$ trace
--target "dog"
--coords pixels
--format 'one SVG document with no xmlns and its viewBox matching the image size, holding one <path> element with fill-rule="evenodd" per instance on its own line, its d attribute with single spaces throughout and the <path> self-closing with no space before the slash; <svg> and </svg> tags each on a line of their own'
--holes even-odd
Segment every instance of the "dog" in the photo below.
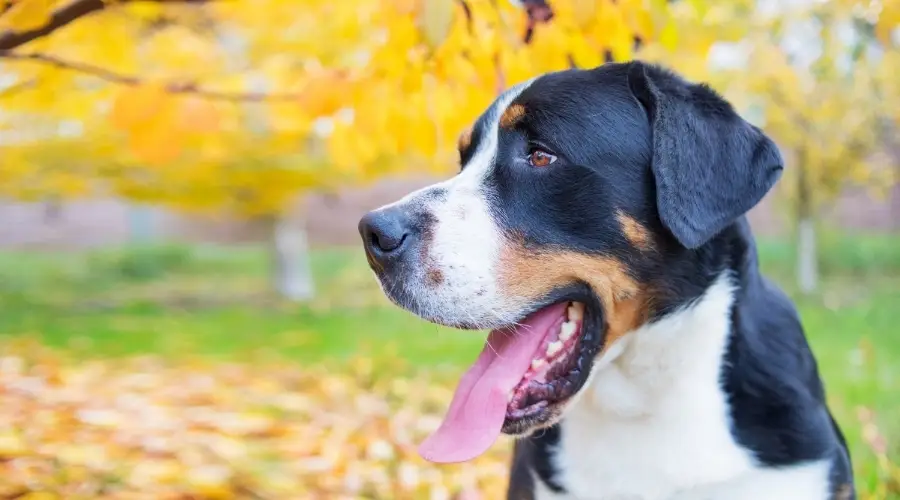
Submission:
<svg viewBox="0 0 900 500">
<path fill-rule="evenodd" d="M 823 385 L 797 313 L 788 297 L 760 273 L 755 244 L 746 215 L 781 178 L 784 160 L 776 144 L 707 85 L 691 82 L 665 67 L 639 60 L 545 74 L 505 90 L 459 139 L 460 173 L 367 214 L 358 223 L 367 259 L 388 299 L 427 321 L 462 329 L 490 329 L 483 351 L 462 378 L 440 428 L 421 445 L 420 454 L 431 462 L 446 463 L 468 461 L 490 448 L 501 433 L 516 436 L 507 499 L 650 500 L 847 500 L 855 498 L 849 450 L 826 402 Z"/>
</svg>

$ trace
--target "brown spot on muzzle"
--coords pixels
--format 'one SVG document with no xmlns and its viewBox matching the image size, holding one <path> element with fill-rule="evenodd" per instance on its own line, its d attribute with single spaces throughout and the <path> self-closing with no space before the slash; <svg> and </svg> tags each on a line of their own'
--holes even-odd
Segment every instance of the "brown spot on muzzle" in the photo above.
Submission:
<svg viewBox="0 0 900 500">
<path fill-rule="evenodd" d="M 437 269 L 431 268 L 426 271 L 425 276 L 425 281 L 427 286 L 432 287 L 436 287 L 442 284 L 444 280 L 444 276 L 442 272 Z"/>
<path fill-rule="evenodd" d="M 642 325 L 648 318 L 648 296 L 644 287 L 630 276 L 626 264 L 620 260 L 609 256 L 585 254 L 568 250 L 546 249 L 527 249 L 520 243 L 509 242 L 501 255 L 498 276 L 500 288 L 512 301 L 525 304 L 535 301 L 553 290 L 578 282 L 586 283 L 600 299 L 607 328 L 603 351 L 624 335 Z"/>
<path fill-rule="evenodd" d="M 626 238 L 636 249 L 644 251 L 653 248 L 653 240 L 649 230 L 636 220 L 630 216 L 621 211 L 616 211 L 616 217 Z"/>
<path fill-rule="evenodd" d="M 499 126 L 503 128 L 511 128 L 520 120 L 525 116 L 525 107 L 521 104 L 516 103 L 516 104 L 509 105 L 499 119 Z"/>
</svg>

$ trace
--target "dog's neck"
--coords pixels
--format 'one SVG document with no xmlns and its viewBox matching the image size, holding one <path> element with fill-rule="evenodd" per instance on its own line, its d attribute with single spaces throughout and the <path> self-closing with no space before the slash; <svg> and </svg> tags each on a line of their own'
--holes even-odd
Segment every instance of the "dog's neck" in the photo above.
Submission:
<svg viewBox="0 0 900 500">
<path fill-rule="evenodd" d="M 761 279 L 754 237 L 747 217 L 741 217 L 701 247 L 693 250 L 684 249 L 674 242 L 670 242 L 663 252 L 667 257 L 654 268 L 645 270 L 645 279 L 649 287 L 664 292 L 654 297 L 653 308 L 649 313 L 652 322 L 658 322 L 675 315 L 707 294 L 724 272 L 729 272 L 732 283 L 738 295 L 758 286 Z"/>
<path fill-rule="evenodd" d="M 687 388 L 697 386 L 687 381 L 696 380 L 706 383 L 719 380 L 722 361 L 731 332 L 731 308 L 749 289 L 759 286 L 761 279 L 753 235 L 748 220 L 742 217 L 688 257 L 678 255 L 667 271 L 682 285 L 694 289 L 681 291 L 684 302 L 667 304 L 664 309 L 656 312 L 646 324 L 623 336 L 606 350 L 596 362 L 586 389 L 580 398 L 574 401 L 568 415 L 589 415 L 596 412 L 609 416 L 634 417 L 654 411 L 654 403 L 662 399 L 660 392 L 675 390 L 682 384 Z"/>
<path fill-rule="evenodd" d="M 587 387 L 566 413 L 560 426 L 561 439 L 550 460 L 553 472 L 547 475 L 551 481 L 565 485 L 574 498 L 594 498 L 587 493 L 596 490 L 600 481 L 613 492 L 635 492 L 643 490 L 632 485 L 641 483 L 642 478 L 626 471 L 645 471 L 636 464 L 643 463 L 652 470 L 646 454 L 652 455 L 660 449 L 683 449 L 681 444 L 663 444 L 665 440 L 678 442 L 688 436 L 696 436 L 698 448 L 691 459 L 699 463 L 716 463 L 718 459 L 710 454 L 722 453 L 720 464 L 705 472 L 710 480 L 725 477 L 749 467 L 749 458 L 744 452 L 734 448 L 728 426 L 728 408 L 719 383 L 722 364 L 730 330 L 730 311 L 734 297 L 734 281 L 729 272 L 723 272 L 699 299 L 688 306 L 643 326 L 622 338 L 597 361 Z M 597 467 L 611 469 L 602 477 L 598 477 Z"/>
<path fill-rule="evenodd" d="M 723 271 L 699 300 L 633 331 L 608 348 L 596 364 L 584 396 L 575 402 L 566 417 L 579 418 L 599 414 L 609 417 L 632 418 L 648 415 L 656 410 L 655 405 L 665 399 L 665 393 L 695 390 L 702 385 L 710 385 L 719 379 L 722 359 L 728 341 L 730 314 L 734 290 L 734 277 L 730 271 Z"/>
</svg>

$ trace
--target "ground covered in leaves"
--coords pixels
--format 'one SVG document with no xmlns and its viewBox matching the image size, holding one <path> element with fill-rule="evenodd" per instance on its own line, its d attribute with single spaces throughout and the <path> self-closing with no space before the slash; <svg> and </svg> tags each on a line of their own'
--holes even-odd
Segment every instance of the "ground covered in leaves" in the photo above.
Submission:
<svg viewBox="0 0 900 500">
<path fill-rule="evenodd" d="M 271 499 L 411 498 L 439 499 L 500 498 L 506 485 L 508 443 L 502 444 L 475 462 L 453 466 L 432 466 L 417 456 L 416 445 L 437 426 L 453 385 L 424 377 L 374 379 L 371 365 L 361 360 L 338 372 L 316 368 L 308 369 L 287 363 L 244 364 L 189 362 L 174 363 L 151 357 L 110 360 L 73 360 L 31 342 L 5 343 L 0 358 L 0 499 L 213 499 L 236 498 Z"/>
<path fill-rule="evenodd" d="M 320 289 L 315 301 L 302 307 L 266 299 L 267 255 L 263 248 L 160 247 L 71 254 L 0 253 L 0 499 L 239 499 L 494 500 L 505 496 L 510 441 L 505 438 L 476 462 L 447 466 L 431 465 L 416 455 L 416 446 L 436 426 L 450 399 L 457 377 L 481 350 L 483 335 L 436 327 L 386 303 L 358 249 L 315 251 L 312 263 Z M 860 500 L 900 500 L 900 301 L 900 241 L 895 237 L 855 237 L 823 242 L 822 265 L 827 274 L 820 295 L 803 298 L 790 287 L 794 264 L 790 248 L 776 241 L 761 246 L 761 260 L 795 299 L 825 383 L 831 407 L 846 435 L 851 450 Z"/>
</svg>

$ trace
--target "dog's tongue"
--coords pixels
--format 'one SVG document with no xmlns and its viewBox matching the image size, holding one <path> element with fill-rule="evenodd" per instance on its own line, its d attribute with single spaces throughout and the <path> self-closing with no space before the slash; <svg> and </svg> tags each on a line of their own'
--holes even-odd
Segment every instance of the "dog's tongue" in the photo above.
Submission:
<svg viewBox="0 0 900 500">
<path fill-rule="evenodd" d="M 467 461 L 476 457 L 488 450 L 500 435 L 508 404 L 508 396 L 527 372 L 536 351 L 549 330 L 564 314 L 566 302 L 540 310 L 531 315 L 514 328 L 492 331 L 477 361 L 463 376 L 458 386 L 442 424 L 419 448 L 420 455 L 427 460 L 438 463 L 450 463 Z"/>
</svg>

